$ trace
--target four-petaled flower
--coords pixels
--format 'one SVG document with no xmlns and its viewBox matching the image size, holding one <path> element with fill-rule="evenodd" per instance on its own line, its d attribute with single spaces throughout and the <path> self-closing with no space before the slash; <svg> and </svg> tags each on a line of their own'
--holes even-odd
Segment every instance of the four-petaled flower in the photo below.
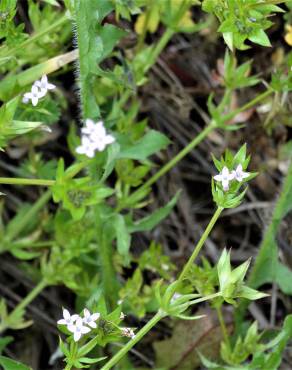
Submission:
<svg viewBox="0 0 292 370">
<path fill-rule="evenodd" d="M 92 328 L 96 328 L 97 326 L 98 325 L 94 322 L 99 319 L 100 315 L 100 313 L 95 313 L 91 314 L 89 310 L 85 308 L 83 312 L 84 312 L 84 314 L 83 323 L 91 327 Z"/>
<path fill-rule="evenodd" d="M 43 75 L 41 79 L 34 82 L 31 88 L 31 91 L 24 94 L 23 97 L 22 102 L 24 103 L 28 103 L 30 99 L 31 101 L 33 106 L 37 106 L 39 99 L 43 98 L 47 93 L 48 91 L 53 89 L 57 86 L 48 82 L 48 79 L 46 75 Z"/>
<path fill-rule="evenodd" d="M 48 82 L 48 79 L 46 75 L 43 75 L 41 78 L 41 80 L 38 80 L 34 82 L 34 86 L 36 86 L 40 89 L 39 90 L 40 97 L 44 97 L 46 94 L 48 90 L 52 90 L 56 88 L 57 87 L 53 84 Z"/>
<path fill-rule="evenodd" d="M 232 172 L 234 176 L 234 177 L 238 182 L 242 182 L 242 180 L 250 176 L 250 173 L 246 172 L 244 172 L 241 164 L 240 163 L 234 171 L 232 171 Z"/>
<path fill-rule="evenodd" d="M 96 150 L 100 152 L 104 150 L 106 146 L 114 142 L 115 138 L 111 135 L 107 134 L 106 130 L 102 121 L 97 121 L 99 122 L 95 123 L 90 119 L 85 120 L 85 126 L 81 130 L 82 135 L 81 138 L 81 145 L 76 148 L 76 152 L 80 154 L 84 154 L 90 158 L 93 158 Z"/>
<path fill-rule="evenodd" d="M 70 313 L 67 309 L 63 309 L 63 319 L 58 320 L 57 323 L 57 324 L 64 325 L 73 325 L 75 321 L 79 318 L 79 315 L 76 314 L 70 315 Z"/>
<path fill-rule="evenodd" d="M 90 332 L 91 330 L 89 327 L 85 326 L 84 327 L 83 319 L 80 317 L 79 316 L 75 323 L 68 325 L 67 328 L 69 331 L 73 333 L 73 337 L 75 342 L 76 342 L 81 338 L 83 334 L 86 334 Z"/>
<path fill-rule="evenodd" d="M 222 184 L 223 190 L 226 191 L 229 189 L 229 182 L 234 179 L 234 174 L 229 172 L 228 168 L 225 166 L 224 166 L 220 174 L 215 176 L 214 177 L 215 180 L 221 182 Z"/>
<path fill-rule="evenodd" d="M 41 98 L 39 90 L 37 86 L 33 85 L 31 89 L 31 92 L 25 93 L 22 100 L 24 104 L 25 103 L 28 103 L 29 100 L 31 100 L 33 106 L 36 106 L 38 104 L 38 100 Z"/>
</svg>

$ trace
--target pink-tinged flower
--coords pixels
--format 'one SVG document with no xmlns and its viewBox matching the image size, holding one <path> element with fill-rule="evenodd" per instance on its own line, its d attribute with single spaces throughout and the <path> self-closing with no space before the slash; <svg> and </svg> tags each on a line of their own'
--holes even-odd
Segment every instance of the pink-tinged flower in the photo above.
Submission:
<svg viewBox="0 0 292 370">
<path fill-rule="evenodd" d="M 80 316 L 76 314 L 70 315 L 70 313 L 67 309 L 63 309 L 63 319 L 58 320 L 57 323 L 57 324 L 64 325 L 72 325 L 79 317 Z"/>
<path fill-rule="evenodd" d="M 84 316 L 83 321 L 84 324 L 90 326 L 92 328 L 96 328 L 97 326 L 98 325 L 94 322 L 99 319 L 100 315 L 100 313 L 95 313 L 91 314 L 89 310 L 85 308 L 83 312 L 84 312 Z"/>
<path fill-rule="evenodd" d="M 241 164 L 240 163 L 234 171 L 232 171 L 232 172 L 234 176 L 234 177 L 238 182 L 242 182 L 242 180 L 250 176 L 250 173 L 246 172 L 244 172 Z"/>
<path fill-rule="evenodd" d="M 83 325 L 83 320 L 80 316 L 76 321 L 76 323 L 71 324 L 67 326 L 67 329 L 71 332 L 73 333 L 73 338 L 76 343 L 84 334 L 85 334 L 89 333 L 91 329 L 86 326 Z"/>
<path fill-rule="evenodd" d="M 214 179 L 222 183 L 223 190 L 225 191 L 229 190 L 229 182 L 234 179 L 234 174 L 229 172 L 228 168 L 225 165 L 222 170 L 218 175 L 214 176 Z"/>
</svg>

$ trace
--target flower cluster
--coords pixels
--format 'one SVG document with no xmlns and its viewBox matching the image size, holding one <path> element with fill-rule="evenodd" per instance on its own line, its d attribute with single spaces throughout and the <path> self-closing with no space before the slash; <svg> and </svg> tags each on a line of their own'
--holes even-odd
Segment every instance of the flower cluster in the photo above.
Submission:
<svg viewBox="0 0 292 370">
<path fill-rule="evenodd" d="M 250 176 L 250 173 L 246 172 L 244 172 L 241 164 L 239 164 L 236 169 L 231 171 L 231 173 L 229 170 L 225 165 L 222 170 L 218 175 L 214 176 L 214 180 L 221 182 L 224 191 L 228 191 L 229 189 L 229 182 L 233 180 L 235 180 L 239 182 L 241 182 L 246 178 Z"/>
<path fill-rule="evenodd" d="M 103 151 L 106 147 L 108 145 L 114 142 L 115 138 L 111 135 L 107 133 L 103 122 L 99 120 L 96 124 L 90 119 L 86 119 L 85 125 L 81 130 L 82 135 L 81 136 L 81 145 L 76 148 L 76 152 L 79 154 L 83 154 L 90 158 L 93 158 L 95 154 L 95 151 Z"/>
<path fill-rule="evenodd" d="M 22 98 L 23 103 L 27 103 L 31 100 L 32 105 L 35 106 L 38 104 L 39 99 L 43 98 L 43 97 L 47 94 L 48 90 L 52 90 L 56 87 L 55 85 L 48 82 L 48 79 L 46 75 L 43 75 L 41 79 L 34 82 L 31 88 L 31 91 L 24 94 L 23 99 Z"/>
<path fill-rule="evenodd" d="M 68 330 L 73 333 L 73 337 L 75 342 L 77 342 L 82 336 L 83 335 L 89 333 L 93 327 L 93 329 L 97 327 L 96 321 L 100 318 L 100 313 L 95 313 L 91 314 L 89 310 L 85 308 L 83 312 L 84 314 L 83 318 L 81 317 L 77 314 L 70 315 L 70 313 L 67 309 L 63 309 L 63 319 L 58 320 L 56 324 L 62 325 L 66 325 Z"/>
</svg>

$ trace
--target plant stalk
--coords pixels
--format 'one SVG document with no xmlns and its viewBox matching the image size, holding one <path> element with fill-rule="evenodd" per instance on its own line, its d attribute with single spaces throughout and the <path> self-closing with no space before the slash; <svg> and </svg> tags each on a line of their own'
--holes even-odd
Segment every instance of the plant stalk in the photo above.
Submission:
<svg viewBox="0 0 292 370">
<path fill-rule="evenodd" d="M 158 311 L 146 325 L 139 330 L 133 339 L 132 339 L 120 350 L 100 369 L 103 370 L 109 370 L 121 360 L 123 356 L 125 356 L 130 349 L 144 337 L 151 329 L 153 327 L 164 317 L 167 315 L 161 311 Z"/>
<path fill-rule="evenodd" d="M 51 186 L 55 184 L 55 180 L 38 179 L 22 178 L 9 178 L 1 177 L 0 180 L 0 184 L 15 185 L 27 185 L 46 186 Z"/>
<path fill-rule="evenodd" d="M 208 134 L 215 128 L 215 125 L 210 124 L 207 126 L 183 149 L 157 172 L 140 187 L 129 196 L 131 197 L 135 197 L 139 193 L 143 191 L 149 187 L 170 170 L 193 149 L 202 141 L 203 141 Z"/>
<path fill-rule="evenodd" d="M 195 247 L 193 252 L 188 261 L 185 265 L 178 279 L 179 282 L 183 280 L 192 266 L 195 260 L 203 246 L 207 238 L 214 226 L 220 215 L 224 209 L 223 207 L 218 207 L 208 225 L 197 244 Z"/>
</svg>

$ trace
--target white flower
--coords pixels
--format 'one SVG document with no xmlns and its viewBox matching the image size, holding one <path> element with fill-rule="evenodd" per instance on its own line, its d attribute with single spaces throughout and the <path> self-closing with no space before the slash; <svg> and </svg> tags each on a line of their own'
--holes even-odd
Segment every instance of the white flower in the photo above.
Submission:
<svg viewBox="0 0 292 370">
<path fill-rule="evenodd" d="M 38 87 L 34 85 L 33 85 L 31 89 L 31 92 L 25 93 L 23 97 L 23 103 L 28 103 L 29 100 L 31 100 L 33 106 L 36 106 L 38 103 L 38 101 L 42 96 Z"/>
<path fill-rule="evenodd" d="M 33 106 L 35 106 L 38 104 L 38 100 L 46 95 L 47 91 L 50 90 L 54 89 L 56 86 L 48 82 L 47 76 L 43 75 L 41 79 L 34 82 L 31 88 L 31 92 L 28 92 L 24 94 L 22 101 L 24 103 L 28 103 L 30 99 L 31 101 Z"/>
<path fill-rule="evenodd" d="M 96 125 L 93 120 L 89 119 L 86 119 L 85 124 L 86 125 L 82 128 L 81 129 L 82 134 L 89 135 L 94 134 L 96 129 L 96 126 L 102 121 L 98 121 Z"/>
<path fill-rule="evenodd" d="M 83 323 L 91 327 L 92 328 L 96 328 L 97 326 L 98 325 L 94 322 L 99 319 L 100 315 L 100 313 L 95 313 L 91 314 L 89 310 L 85 308 L 84 310 L 84 314 Z"/>
<path fill-rule="evenodd" d="M 81 145 L 76 148 L 76 152 L 79 154 L 85 154 L 87 157 L 92 158 L 94 157 L 95 151 L 95 146 L 93 142 L 86 136 L 82 136 L 81 139 Z"/>
<path fill-rule="evenodd" d="M 242 180 L 248 177 L 249 177 L 250 173 L 246 172 L 243 171 L 242 166 L 240 163 L 234 171 L 232 171 L 232 172 L 234 176 L 234 177 L 238 182 L 242 182 Z"/>
<path fill-rule="evenodd" d="M 76 152 L 80 154 L 84 154 L 89 157 L 93 158 L 96 150 L 100 152 L 104 150 L 106 146 L 114 142 L 115 138 L 111 135 L 107 134 L 106 130 L 102 121 L 99 121 L 96 123 L 89 119 L 85 120 L 85 126 L 81 130 L 82 135 L 81 138 L 81 146 L 76 148 Z"/>
<path fill-rule="evenodd" d="M 234 179 L 234 175 L 235 176 L 233 172 L 231 174 L 229 171 L 227 167 L 226 166 L 222 169 L 221 173 L 215 176 L 214 177 L 215 180 L 221 182 L 222 182 L 223 190 L 226 191 L 229 189 L 229 182 Z"/>
<path fill-rule="evenodd" d="M 43 97 L 45 96 L 48 90 L 52 90 L 56 88 L 56 86 L 55 85 L 48 82 L 48 79 L 46 75 L 43 75 L 41 79 L 34 82 L 33 86 L 37 86 L 38 87 L 40 92 L 40 96 Z"/>
<path fill-rule="evenodd" d="M 76 342 L 81 338 L 83 334 L 85 334 L 89 333 L 91 329 L 83 325 L 83 319 L 80 317 L 79 316 L 75 323 L 68 325 L 67 328 L 69 331 L 73 333 L 73 337 L 75 342 Z"/>
<path fill-rule="evenodd" d="M 69 311 L 67 309 L 63 309 L 63 319 L 58 320 L 57 323 L 57 324 L 64 325 L 72 325 L 79 317 L 79 315 L 75 314 L 74 314 L 71 316 Z"/>
<path fill-rule="evenodd" d="M 124 336 L 132 338 L 132 339 L 135 338 L 135 334 L 132 328 L 123 328 L 121 329 L 122 333 L 120 333 Z"/>
</svg>

